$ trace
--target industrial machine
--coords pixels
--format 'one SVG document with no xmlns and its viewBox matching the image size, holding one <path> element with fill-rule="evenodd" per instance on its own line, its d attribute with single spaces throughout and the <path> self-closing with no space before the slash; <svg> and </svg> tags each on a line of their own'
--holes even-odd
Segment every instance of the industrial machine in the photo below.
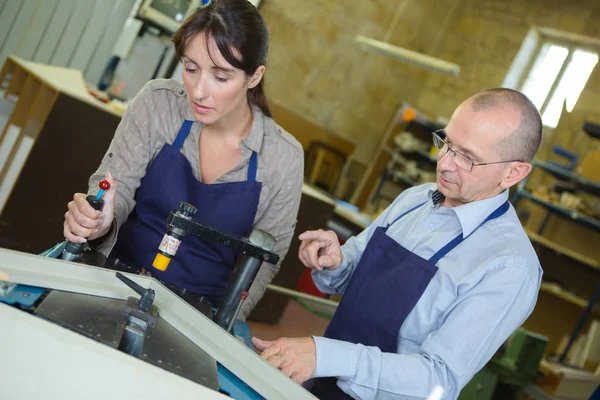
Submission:
<svg viewBox="0 0 600 400">
<path fill-rule="evenodd" d="M 237 315 L 262 262 L 278 263 L 278 256 L 271 251 L 276 241 L 265 232 L 253 231 L 249 238 L 237 237 L 209 226 L 193 219 L 194 207 L 182 202 L 178 210 L 172 210 L 167 222 L 167 233 L 160 247 L 158 266 L 168 266 L 168 258 L 176 256 L 177 242 L 189 235 L 196 235 L 234 249 L 240 254 L 225 296 L 214 313 L 214 306 L 202 298 L 195 297 L 156 279 L 146 270 L 101 257 L 93 252 L 80 252 L 71 246 L 68 257 L 84 263 L 80 264 L 52 258 L 64 253 L 65 242 L 39 256 L 0 249 L 0 348 L 4 362 L 0 364 L 1 398 L 28 398 L 40 393 L 51 398 L 68 398 L 85 393 L 86 398 L 175 398 L 180 395 L 206 399 L 232 397 L 238 399 L 310 399 L 312 395 L 264 361 L 242 340 L 233 334 Z"/>
<path fill-rule="evenodd" d="M 547 337 L 519 328 L 499 350 L 486 366 L 476 374 L 460 393 L 459 400 L 516 400 L 521 398 L 522 393 L 526 386 L 534 382 L 540 377 L 539 366 L 544 354 L 548 341 Z"/>
</svg>

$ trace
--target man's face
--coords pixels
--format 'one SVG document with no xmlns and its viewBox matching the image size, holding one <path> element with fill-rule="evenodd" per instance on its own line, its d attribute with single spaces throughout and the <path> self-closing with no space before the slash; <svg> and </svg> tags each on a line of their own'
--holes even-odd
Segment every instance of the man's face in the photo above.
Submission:
<svg viewBox="0 0 600 400">
<path fill-rule="evenodd" d="M 458 151 L 472 159 L 476 164 L 490 162 L 504 161 L 498 152 L 500 143 L 517 129 L 520 123 L 520 117 L 517 111 L 500 107 L 492 110 L 480 111 L 474 111 L 470 103 L 466 100 L 455 112 L 445 130 L 447 135 L 445 139 L 451 144 L 452 149 Z M 481 166 L 474 166 L 470 172 L 458 166 L 455 162 L 451 151 L 444 152 L 440 151 L 437 167 L 437 188 L 446 198 L 444 205 L 452 207 L 478 200 L 482 200 L 496 195 L 506 188 L 503 183 L 511 168 L 511 163 L 496 164 Z"/>
</svg>

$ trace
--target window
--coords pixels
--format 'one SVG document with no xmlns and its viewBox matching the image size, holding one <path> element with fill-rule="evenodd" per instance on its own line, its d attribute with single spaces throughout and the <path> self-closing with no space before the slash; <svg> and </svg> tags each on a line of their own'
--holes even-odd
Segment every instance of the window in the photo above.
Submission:
<svg viewBox="0 0 600 400">
<path fill-rule="evenodd" d="M 559 33 L 542 28 L 533 34 L 528 35 L 505 81 L 505 87 L 512 87 L 520 90 L 528 96 L 540 111 L 544 125 L 553 129 L 558 124 L 565 102 L 567 112 L 572 111 L 592 72 L 599 60 L 598 50 L 600 46 L 590 45 L 590 38 L 574 37 L 574 35 Z"/>
</svg>

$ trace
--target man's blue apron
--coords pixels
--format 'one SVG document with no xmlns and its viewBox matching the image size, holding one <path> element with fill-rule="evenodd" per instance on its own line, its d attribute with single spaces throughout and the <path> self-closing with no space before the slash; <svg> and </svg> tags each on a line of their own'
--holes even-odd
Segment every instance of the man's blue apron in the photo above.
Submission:
<svg viewBox="0 0 600 400">
<path fill-rule="evenodd" d="M 422 203 L 402 214 L 386 227 L 378 227 L 369 241 L 352 276 L 334 316 L 325 333 L 325 337 L 379 348 L 384 352 L 396 353 L 400 328 L 408 315 L 423 294 L 438 269 L 437 262 L 464 240 L 462 233 L 442 248 L 430 258 L 426 260 L 406 249 L 386 234 L 387 229 L 402 218 L 427 203 Z M 311 387 L 311 392 L 321 399 L 345 399 L 352 398 L 338 388 L 336 378 L 320 378 L 307 383 L 306 387 Z M 487 222 L 504 214 L 510 207 L 507 201 L 484 220 L 477 229 Z"/>
<path fill-rule="evenodd" d="M 127 220 L 120 229 L 117 242 L 110 257 L 118 258 L 126 264 L 150 270 L 157 278 L 194 294 L 204 296 L 216 306 L 225 291 L 236 260 L 236 253 L 232 250 L 216 243 L 202 240 L 194 236 L 188 236 L 182 242 L 175 257 L 171 261 L 166 271 L 160 271 L 151 267 L 159 245 L 166 231 L 166 220 L 171 210 L 179 208 L 179 202 L 184 201 L 193 205 L 198 209 L 195 218 L 225 231 L 246 237 L 251 232 L 258 206 L 262 184 L 256 181 L 257 165 L 257 153 L 254 151 L 250 159 L 246 181 L 212 184 L 205 184 L 196 179 L 192 167 L 180 150 L 190 131 L 193 121 L 185 120 L 173 144 L 165 144 L 151 164 L 136 193 L 136 207 Z"/>
</svg>

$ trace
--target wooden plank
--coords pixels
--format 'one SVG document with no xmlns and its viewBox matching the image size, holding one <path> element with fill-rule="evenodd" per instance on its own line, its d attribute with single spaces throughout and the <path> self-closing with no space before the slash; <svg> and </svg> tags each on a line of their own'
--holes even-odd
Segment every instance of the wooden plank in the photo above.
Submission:
<svg viewBox="0 0 600 400">
<path fill-rule="evenodd" d="M 19 95 L 19 97 L 10 119 L 8 123 L 23 127 L 29 115 L 30 109 L 41 86 L 40 80 L 28 74 L 22 89 Z"/>
<path fill-rule="evenodd" d="M 21 68 L 13 68 L 12 75 L 5 92 L 5 98 L 9 95 L 19 96 L 28 74 L 26 71 Z"/>
<path fill-rule="evenodd" d="M 587 338 L 582 347 L 579 357 L 576 361 L 576 365 L 583 369 L 586 365 L 586 363 L 592 362 L 596 362 L 600 361 L 600 321 L 596 320 L 593 320 L 588 331 L 586 336 Z"/>
<path fill-rule="evenodd" d="M 50 64 L 63 67 L 67 66 L 74 53 L 78 43 L 88 22 L 92 15 L 94 8 L 95 0 L 77 0 L 73 12 L 64 31 L 63 31 L 52 56 L 49 62 Z"/>
<path fill-rule="evenodd" d="M 586 264 L 593 268 L 600 270 L 600 263 L 593 259 L 576 252 L 566 247 L 556 243 L 547 238 L 540 235 L 528 229 L 524 229 L 526 233 L 530 239 L 560 253 L 564 254 L 571 258 L 584 264 Z"/>
<path fill-rule="evenodd" d="M 4 97 L 4 90 L 8 89 L 9 80 L 11 79 L 15 69 L 17 65 L 11 59 L 7 59 L 0 71 L 0 96 Z"/>
<path fill-rule="evenodd" d="M 13 69 L 11 78 L 4 94 L 4 97 L 8 99 L 15 96 L 19 96 L 25 82 L 26 78 L 29 74 L 24 69 L 17 67 Z"/>
<path fill-rule="evenodd" d="M 30 109 L 33 103 L 41 85 L 40 81 L 32 76 L 28 76 L 22 89 L 14 109 L 3 131 L 0 140 L 3 140 L 8 130 L 13 126 L 20 128 L 21 131 L 14 144 L 8 153 L 8 156 L 6 162 L 0 172 L 0 183 L 4 180 L 9 167 L 13 161 L 14 158 L 17 151 L 20 147 L 23 136 L 23 128 L 28 118 Z"/>
<path fill-rule="evenodd" d="M 37 121 L 41 125 L 43 125 L 49 114 L 58 96 L 58 92 L 54 89 L 43 83 L 38 91 L 37 95 L 33 104 L 30 111 L 29 119 Z M 39 133 L 39 129 L 36 133 L 24 133 L 36 138 Z"/>
<path fill-rule="evenodd" d="M 559 286 L 555 284 L 544 282 L 542 282 L 540 290 L 558 297 L 566 301 L 583 309 L 587 307 L 588 301 L 578 296 L 566 291 Z"/>
<path fill-rule="evenodd" d="M 41 0 L 23 0 L 21 1 L 14 1 L 14 3 L 21 3 L 18 14 L 14 18 L 10 30 L 6 37 L 6 39 L 0 51 L 0 62 L 3 62 L 10 55 L 16 54 L 18 51 L 21 43 L 26 34 L 36 10 Z"/>
<path fill-rule="evenodd" d="M 11 57 L 10 60 L 14 61 L 21 69 L 43 81 L 49 86 L 81 101 L 89 104 L 106 112 L 122 117 L 123 111 L 105 104 L 96 99 L 88 92 L 87 87 L 80 70 L 50 65 L 40 64 L 29 62 L 17 57 Z"/>
<path fill-rule="evenodd" d="M 45 32 L 38 45 L 33 56 L 32 60 L 36 62 L 45 64 L 49 63 L 56 49 L 64 31 L 66 30 L 72 15 L 75 9 L 75 0 L 59 0 L 55 8 L 52 16 L 46 27 Z"/>
</svg>

